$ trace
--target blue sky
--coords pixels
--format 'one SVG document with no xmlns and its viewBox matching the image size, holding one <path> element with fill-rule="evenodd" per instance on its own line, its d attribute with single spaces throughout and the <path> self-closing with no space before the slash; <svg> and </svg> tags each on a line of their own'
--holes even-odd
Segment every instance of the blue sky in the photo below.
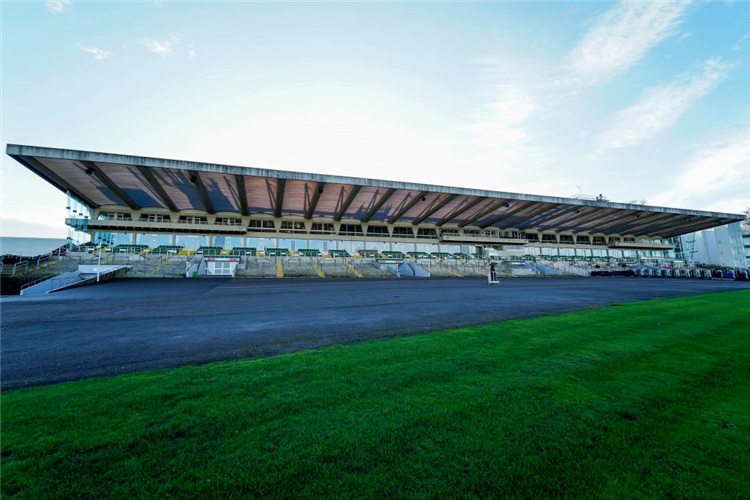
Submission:
<svg viewBox="0 0 750 500">
<path fill-rule="evenodd" d="M 549 195 L 603 194 L 614 201 L 647 200 L 648 204 L 739 213 L 750 204 L 750 2 L 612 2 L 385 3 L 105 2 L 2 2 L 2 142 L 57 147 Z M 2 231 L 4 235 L 64 236 L 65 196 L 2 154 Z"/>
</svg>

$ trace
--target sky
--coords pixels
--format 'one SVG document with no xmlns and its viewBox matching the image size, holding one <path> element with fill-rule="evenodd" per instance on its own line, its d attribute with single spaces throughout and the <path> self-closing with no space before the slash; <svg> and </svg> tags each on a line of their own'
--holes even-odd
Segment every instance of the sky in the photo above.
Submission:
<svg viewBox="0 0 750 500">
<path fill-rule="evenodd" d="M 554 196 L 600 195 L 618 202 L 645 200 L 648 205 L 740 213 L 750 206 L 750 3 L 738 1 L 690 2 L 294 2 L 94 2 L 88 1 L 1 2 L 0 76 L 2 160 L 0 178 L 0 230 L 4 236 L 65 237 L 66 196 L 4 154 L 7 143 L 64 148 Z"/>
</svg>

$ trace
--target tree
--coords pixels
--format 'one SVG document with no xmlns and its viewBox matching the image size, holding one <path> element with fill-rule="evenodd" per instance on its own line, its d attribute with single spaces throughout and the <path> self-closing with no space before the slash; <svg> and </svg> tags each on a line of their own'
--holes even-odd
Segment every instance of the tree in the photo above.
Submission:
<svg viewBox="0 0 750 500">
<path fill-rule="evenodd" d="M 742 212 L 745 216 L 745 220 L 741 222 L 741 226 L 746 229 L 750 229 L 750 206 L 749 206 Z"/>
</svg>

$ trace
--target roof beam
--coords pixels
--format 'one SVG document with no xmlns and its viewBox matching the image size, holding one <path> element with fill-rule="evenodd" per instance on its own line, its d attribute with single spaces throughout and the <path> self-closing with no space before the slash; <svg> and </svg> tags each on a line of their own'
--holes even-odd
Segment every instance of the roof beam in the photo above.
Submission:
<svg viewBox="0 0 750 500">
<path fill-rule="evenodd" d="M 529 226 L 533 225 L 538 226 L 548 221 L 553 220 L 568 213 L 579 210 L 579 207 L 571 207 L 567 208 L 563 208 L 555 211 L 555 212 L 536 221 L 527 220 L 523 226 L 518 226 L 518 229 L 524 229 Z M 557 209 L 561 207 L 565 207 L 565 205 L 559 205 L 553 209 Z"/>
<path fill-rule="evenodd" d="M 322 193 L 325 186 L 325 182 L 317 182 L 315 186 L 313 194 L 305 216 L 306 219 L 312 219 L 313 214 L 318 203 L 320 196 Z"/>
<path fill-rule="evenodd" d="M 429 193 L 426 191 L 422 191 L 417 195 L 410 201 L 397 213 L 387 222 L 393 224 L 412 208 L 418 202 Z"/>
<path fill-rule="evenodd" d="M 517 221 L 523 224 L 527 220 L 547 211 L 550 207 L 546 204 L 541 204 L 543 205 L 533 210 L 529 214 L 525 215 L 526 219 L 523 221 Z M 496 226 L 500 229 L 506 229 L 512 227 L 517 227 L 518 224 L 512 225 L 505 224 L 501 226 Z"/>
<path fill-rule="evenodd" d="M 630 227 L 627 227 L 627 231 L 623 231 L 622 234 L 636 234 L 636 232 L 645 229 L 649 229 L 649 230 L 653 227 L 664 223 L 664 218 L 685 217 L 685 216 L 678 215 L 671 213 L 662 213 L 648 219 L 648 221 L 642 222 L 636 225 L 630 225 Z"/>
<path fill-rule="evenodd" d="M 244 217 L 249 215 L 246 187 L 245 184 L 244 176 L 235 173 L 235 179 L 240 205 L 241 213 Z"/>
<path fill-rule="evenodd" d="M 677 230 L 677 228 L 671 230 L 663 234 L 657 235 L 666 238 L 671 238 L 685 234 L 723 225 L 738 221 L 732 219 L 716 218 L 706 218 L 702 220 L 684 228 Z"/>
<path fill-rule="evenodd" d="M 615 211 L 615 212 L 610 211 L 604 213 L 604 215 L 599 214 L 598 217 L 593 218 L 589 217 L 588 220 L 579 221 L 580 226 L 585 226 L 593 222 L 596 226 L 592 228 L 581 227 L 580 231 L 584 231 L 594 229 L 596 233 L 602 233 L 601 226 L 605 224 L 610 224 L 619 220 L 625 215 L 620 212 Z"/>
<path fill-rule="evenodd" d="M 69 192 L 73 194 L 82 201 L 91 207 L 94 208 L 100 206 L 81 194 L 63 179 L 40 162 L 36 158 L 25 156 L 24 157 L 13 155 L 9 155 L 14 159 L 25 166 L 30 170 L 52 184 L 63 192 Z"/>
<path fill-rule="evenodd" d="M 388 199 L 394 194 L 397 189 L 393 188 L 389 188 L 381 197 L 362 220 L 361 222 L 366 223 L 371 219 Z"/>
<path fill-rule="evenodd" d="M 123 201 L 128 206 L 133 210 L 139 210 L 142 208 L 137 204 L 116 184 L 104 173 L 100 167 L 93 162 L 84 160 L 79 161 L 85 168 L 87 174 L 91 173 L 94 175 Z"/>
<path fill-rule="evenodd" d="M 286 179 L 277 179 L 276 200 L 274 211 L 274 217 L 279 218 L 282 216 L 283 203 L 285 191 Z"/>
<path fill-rule="evenodd" d="M 341 206 L 338 212 L 334 218 L 335 221 L 340 221 L 347 210 L 359 192 L 362 186 L 357 185 L 353 185 L 352 189 L 344 202 Z"/>
<path fill-rule="evenodd" d="M 585 210 L 586 207 L 578 207 L 576 211 L 576 215 L 572 216 L 565 224 L 571 228 L 573 223 L 577 223 L 582 220 L 585 221 L 590 220 L 594 214 L 598 214 L 598 209 L 594 208 L 591 210 Z"/>
<path fill-rule="evenodd" d="M 439 222 L 438 221 L 437 226 L 442 226 L 451 220 L 457 217 L 468 210 L 472 208 L 481 202 L 488 199 L 485 197 L 478 197 L 478 198 L 459 209 L 451 214 L 449 214 Z"/>
<path fill-rule="evenodd" d="M 416 225 L 420 224 L 435 213 L 442 208 L 451 201 L 455 199 L 459 195 L 453 194 L 447 196 L 436 205 L 430 209 L 412 223 L 412 224 Z"/>
<path fill-rule="evenodd" d="M 137 166 L 138 170 L 144 177 L 151 187 L 161 199 L 164 204 L 173 212 L 178 212 L 179 210 L 151 171 L 149 167 L 141 166 Z"/>
<path fill-rule="evenodd" d="M 490 204 L 486 209 L 482 210 L 477 214 L 458 225 L 462 228 L 474 223 L 478 220 L 480 220 L 493 212 L 509 201 L 505 199 L 500 199 Z"/>
<path fill-rule="evenodd" d="M 208 196 L 207 192 L 200 176 L 198 172 L 194 170 L 188 170 L 188 174 L 190 175 L 190 181 L 194 183 L 197 191 L 207 213 L 212 214 L 216 213 Z"/>
<path fill-rule="evenodd" d="M 639 220 L 624 222 L 619 220 L 619 225 L 612 226 L 611 224 L 607 225 L 607 228 L 602 230 L 607 234 L 631 234 L 628 232 L 635 228 L 643 226 L 646 222 L 650 223 L 655 219 L 660 219 L 673 214 L 669 214 L 656 212 L 651 212 L 647 213 L 641 213 L 635 214 L 635 218 Z"/>
<path fill-rule="evenodd" d="M 528 208 L 534 202 L 521 202 L 513 209 L 509 211 L 504 213 L 498 217 L 492 220 L 488 223 L 480 227 L 484 229 L 504 220 L 519 212 Z"/>
<path fill-rule="evenodd" d="M 639 230 L 632 233 L 637 236 L 649 234 L 645 230 L 650 232 L 654 230 L 656 235 L 682 227 L 688 228 L 697 225 L 702 225 L 705 219 L 693 216 L 678 216 L 678 220 L 668 221 L 662 225 L 656 225 L 652 230 L 652 227 L 647 226 Z M 709 218 L 713 220 L 720 220 L 717 218 Z M 684 232 L 691 232 L 689 229 Z"/>
<path fill-rule="evenodd" d="M 587 224 L 593 220 L 595 220 L 607 217 L 613 213 L 607 213 L 607 209 L 595 208 L 595 209 L 580 215 L 566 222 L 566 224 L 561 231 L 580 232 L 591 232 L 585 229 L 580 229 L 574 230 L 574 223 L 578 227 Z"/>
<path fill-rule="evenodd" d="M 600 232 L 604 232 L 612 228 L 621 227 L 626 227 L 629 223 L 623 221 L 629 221 L 633 222 L 640 218 L 643 214 L 643 212 L 621 212 L 618 217 L 607 223 L 600 225 L 599 228 Z"/>
</svg>

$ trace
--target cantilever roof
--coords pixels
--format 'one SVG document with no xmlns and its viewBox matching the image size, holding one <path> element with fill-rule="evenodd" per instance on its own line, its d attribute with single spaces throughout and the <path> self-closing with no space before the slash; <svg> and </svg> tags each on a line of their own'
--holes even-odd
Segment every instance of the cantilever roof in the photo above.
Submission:
<svg viewBox="0 0 750 500">
<path fill-rule="evenodd" d="M 64 192 L 69 192 L 93 208 L 116 209 L 165 209 L 175 212 L 191 210 L 213 213 L 249 215 L 300 216 L 307 218 L 352 219 L 367 222 L 429 223 L 440 226 L 517 228 L 523 230 L 545 230 L 670 237 L 742 220 L 742 215 L 524 194 L 285 171 L 62 149 L 9 144 L 6 153 Z"/>
</svg>

